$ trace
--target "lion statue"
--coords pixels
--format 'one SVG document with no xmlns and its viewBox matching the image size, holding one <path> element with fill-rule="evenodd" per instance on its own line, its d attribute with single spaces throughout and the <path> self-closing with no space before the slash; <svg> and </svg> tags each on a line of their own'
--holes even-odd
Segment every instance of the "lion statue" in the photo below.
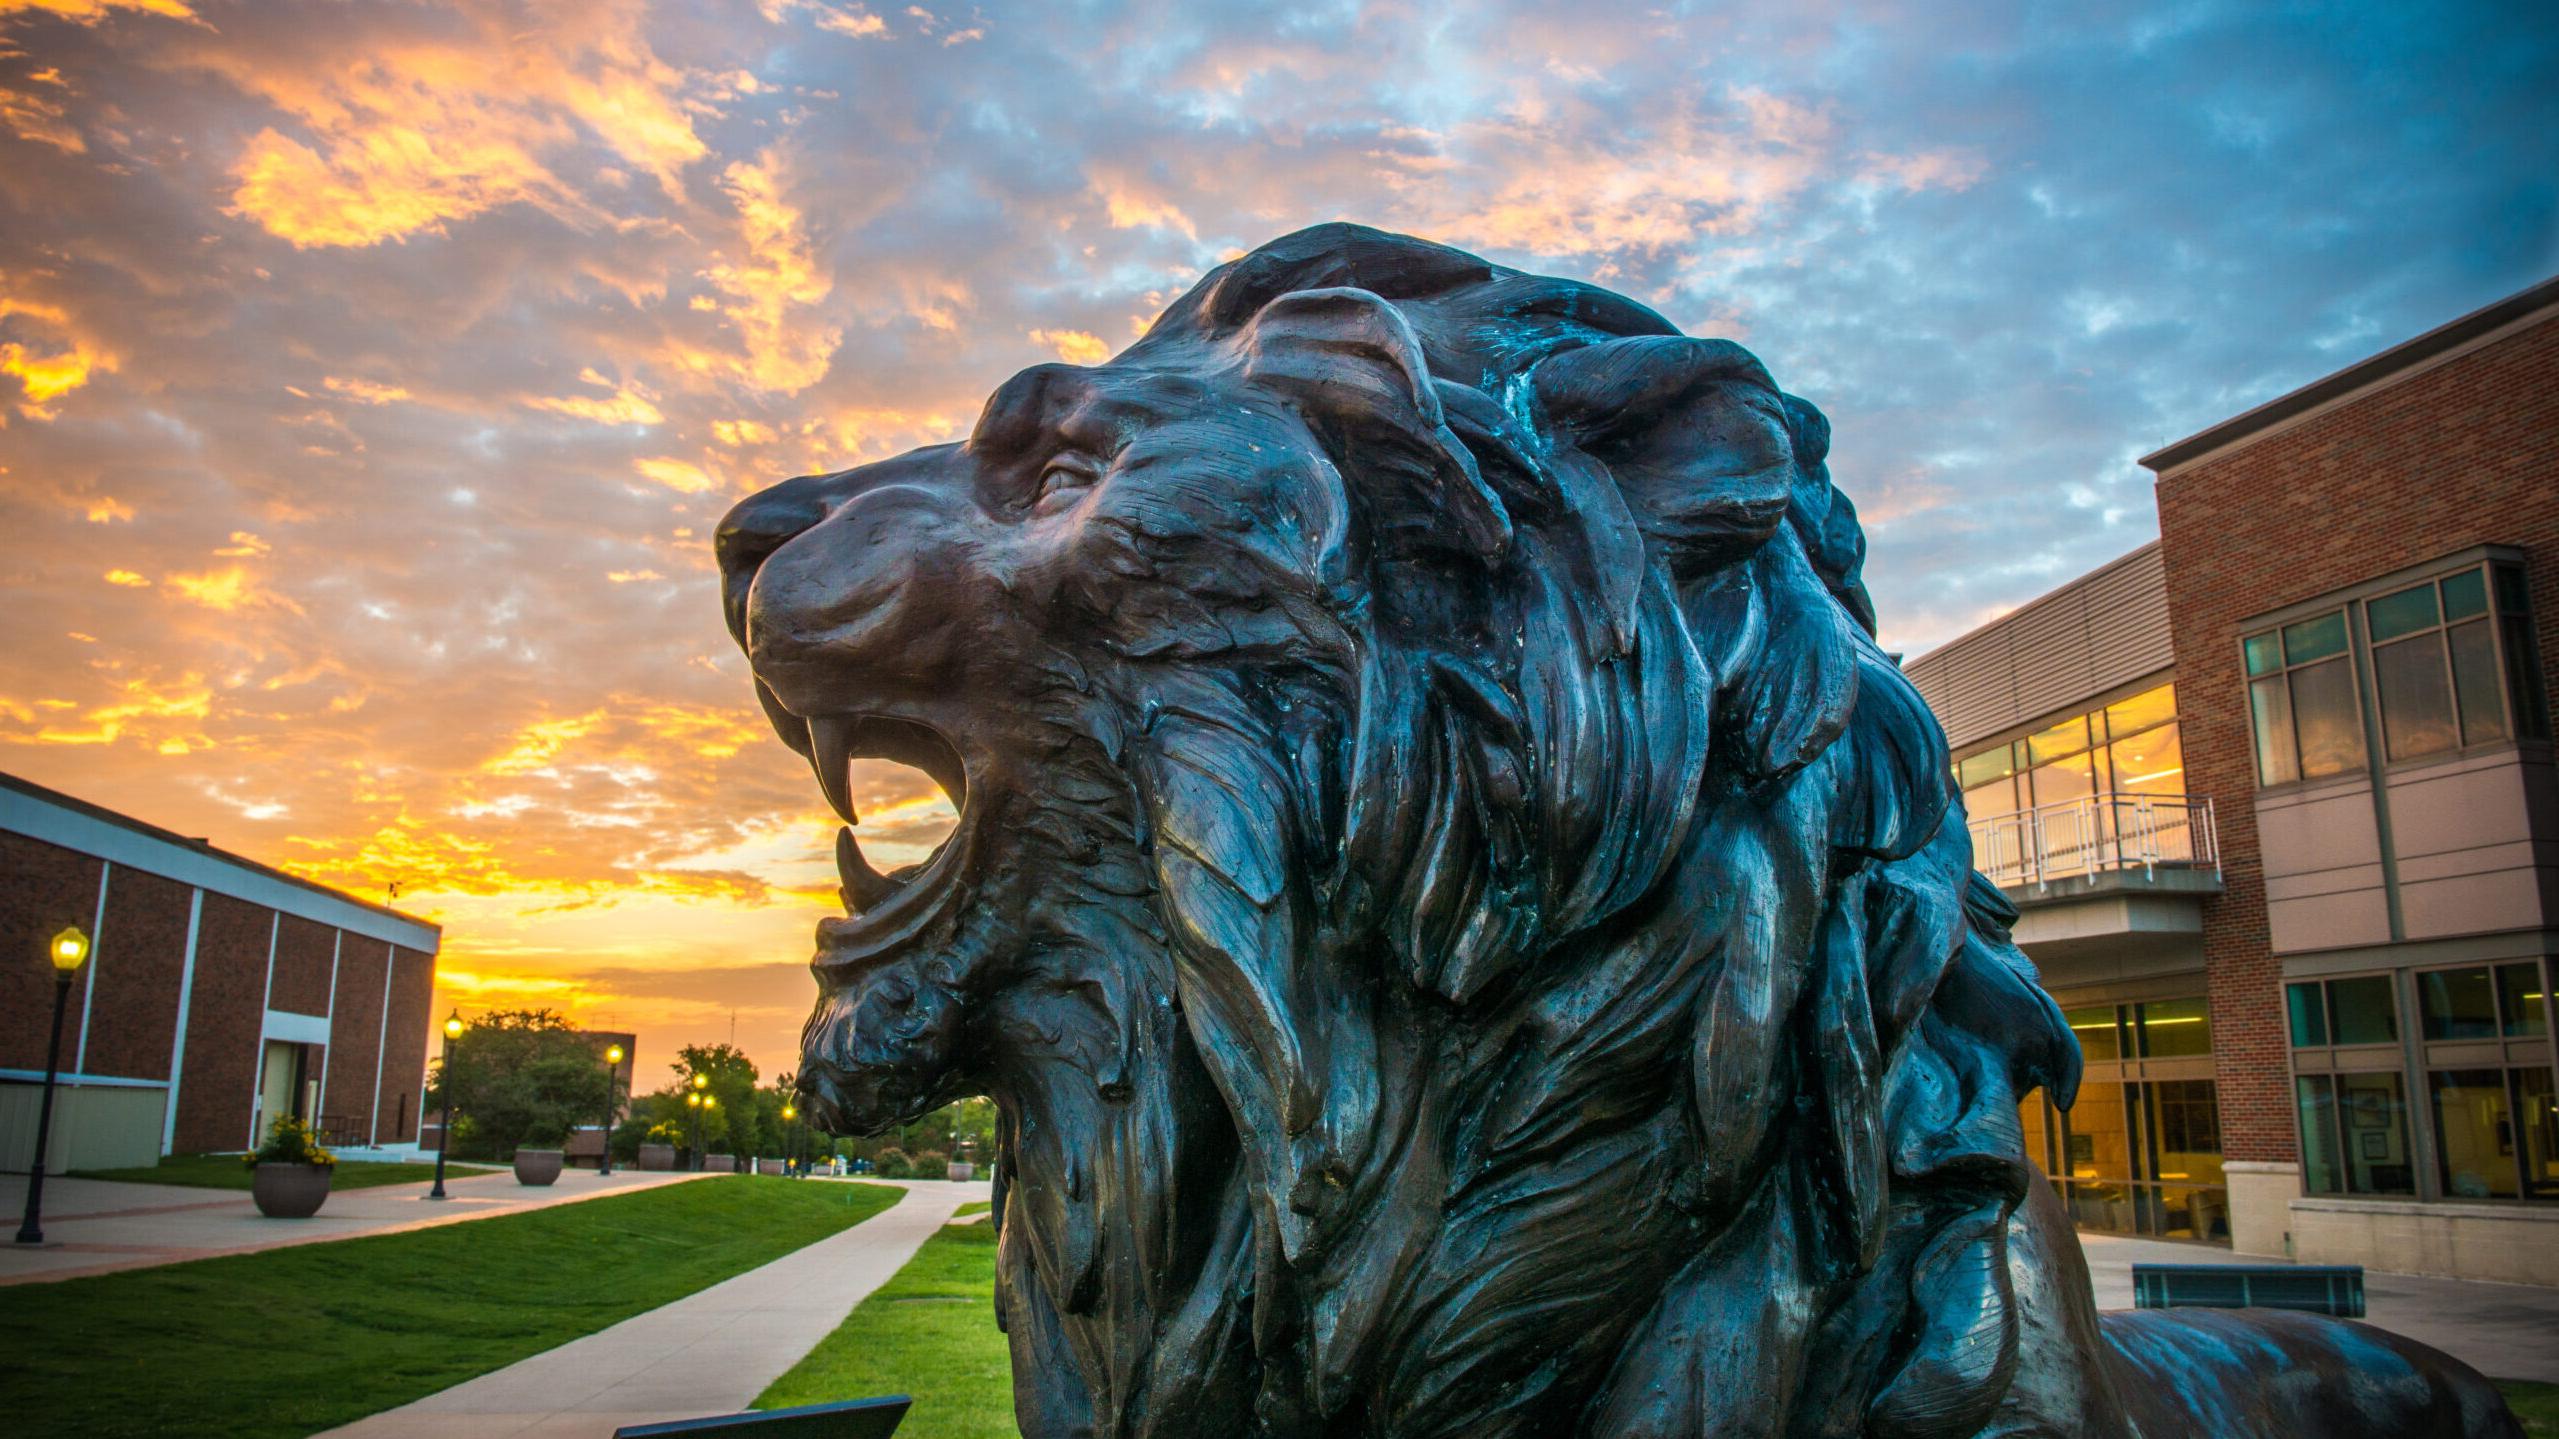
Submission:
<svg viewBox="0 0 2559 1439">
<path fill-rule="evenodd" d="M 1940 728 L 1873 634 L 1860 527 L 1827 473 L 1828 423 L 1735 343 L 1690 337 L 1620 295 L 1372 229 L 1332 224 L 1285 237 L 1214 271 L 1109 363 L 1035 365 L 997 388 L 966 440 L 776 486 L 738 505 L 717 535 L 726 613 L 769 715 L 849 824 L 848 761 L 877 756 L 924 769 L 949 792 L 958 826 L 927 864 L 881 875 L 840 835 L 845 916 L 820 923 L 800 1091 L 832 1131 L 875 1132 L 980 1092 L 997 1102 L 998 1304 L 1025 1434 L 1173 1439 L 2297 1434 L 2487 1436 L 2519 1433 L 2493 1388 L 2450 1358 L 2370 1327 L 2292 1314 L 2094 1310 L 2077 1241 L 2022 1148 L 2018 1103 L 2039 1085 L 2069 1104 L 2079 1051 L 2007 930 L 2015 911 L 1976 873 Z"/>
</svg>

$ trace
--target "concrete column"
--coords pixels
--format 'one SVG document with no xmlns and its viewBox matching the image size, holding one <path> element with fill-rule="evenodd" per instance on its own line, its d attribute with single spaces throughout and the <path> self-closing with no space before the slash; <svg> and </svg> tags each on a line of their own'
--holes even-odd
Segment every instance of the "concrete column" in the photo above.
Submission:
<svg viewBox="0 0 2559 1439">
<path fill-rule="evenodd" d="M 2301 1193 L 2298 1163 L 2232 1160 L 2223 1165 L 2230 1212 L 2232 1254 L 2236 1255 L 2293 1258 L 2290 1204 Z"/>
</svg>

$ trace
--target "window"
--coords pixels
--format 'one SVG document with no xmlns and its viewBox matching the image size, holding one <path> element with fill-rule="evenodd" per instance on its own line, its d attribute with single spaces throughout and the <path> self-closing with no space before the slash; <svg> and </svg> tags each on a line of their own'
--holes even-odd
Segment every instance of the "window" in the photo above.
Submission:
<svg viewBox="0 0 2559 1439">
<path fill-rule="evenodd" d="M 2278 785 L 2343 773 L 2361 763 L 2361 734 L 2344 611 L 2340 610 L 2247 638 L 2244 647 L 2261 785 Z"/>
<path fill-rule="evenodd" d="M 2506 740 L 2511 736 L 2486 568 L 2472 568 L 2372 599 L 2365 603 L 2387 758 L 2396 761 Z"/>
<path fill-rule="evenodd" d="M 1956 759 L 1954 770 L 1974 839 L 1976 865 L 1999 883 L 2123 866 L 2194 863 L 2198 844 L 2183 792 L 2184 772 L 2173 685 L 2163 685 Z"/>
<path fill-rule="evenodd" d="M 2559 1199 L 2559 1121 L 2553 1114 L 2554 1076 L 2547 1045 L 2549 1019 L 2544 960 L 2529 960 L 2295 982 L 2285 990 L 2304 1183 L 2311 1193 L 2413 1195 L 2452 1201 Z M 2401 976 L 2413 1000 L 2414 1044 L 2403 1047 L 2397 1007 Z"/>
<path fill-rule="evenodd" d="M 2210 1026 L 2205 1000 L 2197 998 L 2157 1002 L 2145 1002 L 2133 1006 L 2140 1055 L 2145 1058 L 2188 1057 L 2211 1054 Z"/>
<path fill-rule="evenodd" d="M 2124 1057 L 2114 1006 L 2064 1010 L 2064 1017 L 2081 1047 L 2084 1059 L 2092 1061 L 2115 1061 Z"/>
<path fill-rule="evenodd" d="M 2066 1008 L 2063 1015 L 2082 1048 L 2086 1069 L 2075 1106 L 2065 1114 L 2039 1094 L 2021 1105 L 2020 1119 L 2029 1155 L 2043 1168 L 2076 1224 L 2115 1232 L 2206 1240 L 2228 1239 L 2228 1210 L 2206 1001 L 2194 997 Z"/>
</svg>

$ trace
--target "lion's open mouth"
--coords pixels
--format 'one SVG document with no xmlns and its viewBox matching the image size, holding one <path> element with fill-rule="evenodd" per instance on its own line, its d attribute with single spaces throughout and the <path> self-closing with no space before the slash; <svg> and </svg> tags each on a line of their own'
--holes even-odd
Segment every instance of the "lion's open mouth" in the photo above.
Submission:
<svg viewBox="0 0 2559 1439">
<path fill-rule="evenodd" d="M 897 717 L 839 713 L 807 720 L 805 749 L 830 806 L 848 823 L 837 837 L 836 857 L 846 918 L 821 921 L 818 965 L 830 969 L 853 966 L 901 947 L 941 914 L 958 888 L 973 843 L 967 771 L 956 748 L 930 726 Z M 850 765 L 857 759 L 885 759 L 921 770 L 942 787 L 960 821 L 926 861 L 883 874 L 864 856 L 854 830 L 860 822 L 850 794 Z"/>
</svg>

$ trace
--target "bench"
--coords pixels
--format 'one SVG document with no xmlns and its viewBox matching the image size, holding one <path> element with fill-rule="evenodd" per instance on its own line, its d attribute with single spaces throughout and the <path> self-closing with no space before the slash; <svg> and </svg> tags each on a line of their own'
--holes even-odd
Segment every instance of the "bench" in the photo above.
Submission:
<svg viewBox="0 0 2559 1439">
<path fill-rule="evenodd" d="M 2133 1264 L 2132 1271 L 2136 1308 L 2200 1307 L 2229 1308 L 2259 1307 L 2307 1311 L 2347 1318 L 2362 1318 L 2366 1312 L 2362 1266 L 2202 1264 Z"/>
<path fill-rule="evenodd" d="M 900 1395 L 685 1420 L 621 1426 L 614 1431 L 614 1439 L 890 1439 L 911 1405 L 910 1397 Z"/>
</svg>

